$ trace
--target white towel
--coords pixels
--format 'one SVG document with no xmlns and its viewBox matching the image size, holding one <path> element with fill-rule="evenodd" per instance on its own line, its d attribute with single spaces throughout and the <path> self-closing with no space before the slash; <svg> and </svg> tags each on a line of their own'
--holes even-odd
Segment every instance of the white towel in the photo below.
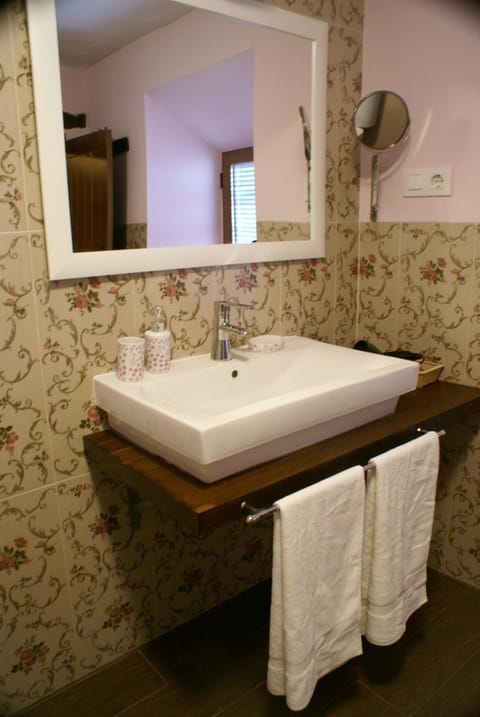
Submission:
<svg viewBox="0 0 480 717">
<path fill-rule="evenodd" d="M 372 459 L 375 467 L 368 472 L 366 491 L 364 549 L 362 584 L 362 630 L 369 642 L 378 645 L 388 645 L 398 640 L 405 631 L 407 618 L 427 600 L 426 589 L 427 564 L 434 512 L 436 485 L 439 467 L 439 442 L 437 432 L 430 432 Z"/>
<path fill-rule="evenodd" d="M 319 678 L 362 652 L 361 635 L 361 563 L 365 485 L 363 468 L 357 466 L 279 500 L 275 505 L 279 509 L 274 515 L 273 559 L 269 659 L 267 675 L 267 688 L 273 695 L 285 695 L 288 707 L 293 710 L 301 710 L 309 703 Z"/>
</svg>

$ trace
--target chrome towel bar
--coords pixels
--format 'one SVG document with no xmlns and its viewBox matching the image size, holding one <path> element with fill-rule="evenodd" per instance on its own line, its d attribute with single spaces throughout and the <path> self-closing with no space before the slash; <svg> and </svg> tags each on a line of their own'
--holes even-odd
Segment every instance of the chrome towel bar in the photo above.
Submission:
<svg viewBox="0 0 480 717">
<path fill-rule="evenodd" d="M 274 505 L 262 508 L 257 508 L 251 505 L 246 501 L 241 502 L 241 508 L 243 512 L 247 513 L 245 520 L 245 524 L 252 524 L 272 515 L 279 509 Z M 375 466 L 373 463 L 370 462 L 363 466 L 363 469 L 366 475 L 367 471 Z M 423 434 L 429 432 L 428 429 L 419 428 L 415 428 L 415 433 Z M 437 431 L 439 437 L 446 435 L 446 431 L 444 429 Z"/>
</svg>

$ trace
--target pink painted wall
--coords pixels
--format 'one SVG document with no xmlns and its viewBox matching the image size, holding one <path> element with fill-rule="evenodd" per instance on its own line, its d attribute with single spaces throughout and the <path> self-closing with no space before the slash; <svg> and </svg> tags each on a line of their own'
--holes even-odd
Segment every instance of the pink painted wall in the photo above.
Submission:
<svg viewBox="0 0 480 717">
<path fill-rule="evenodd" d="M 270 33 L 265 41 L 257 44 L 256 53 L 255 96 L 255 132 L 254 136 L 258 221 L 276 221 L 309 222 L 307 199 L 307 167 L 304 151 L 303 136 L 299 106 L 303 106 L 309 119 L 311 108 L 311 43 L 305 39 L 276 33 Z"/>
<path fill-rule="evenodd" d="M 203 141 L 187 127 L 182 125 L 156 102 L 146 97 L 146 132 L 148 140 L 147 193 L 148 221 L 148 247 L 167 246 L 208 245 L 221 240 L 222 233 L 219 179 L 221 168 L 221 156 L 215 148 Z M 165 136 L 169 138 L 168 142 L 164 141 Z"/>
<path fill-rule="evenodd" d="M 378 221 L 480 221 L 480 133 L 479 129 L 480 113 L 480 12 L 462 0 L 365 0 L 365 12 L 362 97 L 375 90 L 392 90 L 401 95 L 409 107 L 411 122 L 410 138 L 401 149 L 382 156 L 382 169 Z M 448 197 L 403 197 L 403 169 L 452 166 L 452 195 Z M 360 220 L 369 220 L 370 155 L 362 149 L 362 168 Z"/>
<path fill-rule="evenodd" d="M 147 218 L 149 246 L 174 246 L 215 244 L 223 242 L 222 209 L 222 195 L 220 187 L 222 152 L 253 145 L 253 111 L 254 53 L 253 49 L 170 83 L 165 83 L 145 96 L 145 116 L 147 163 Z"/>
</svg>

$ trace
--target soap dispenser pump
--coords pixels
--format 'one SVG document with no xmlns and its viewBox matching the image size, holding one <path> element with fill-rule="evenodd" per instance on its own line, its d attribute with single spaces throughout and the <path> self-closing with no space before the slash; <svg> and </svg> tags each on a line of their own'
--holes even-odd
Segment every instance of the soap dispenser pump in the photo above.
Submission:
<svg viewBox="0 0 480 717">
<path fill-rule="evenodd" d="M 156 374 L 166 372 L 170 369 L 171 340 L 171 332 L 166 327 L 166 315 L 161 306 L 155 306 L 152 311 L 153 317 L 151 328 L 144 333 L 146 344 L 146 368 L 148 372 Z"/>
</svg>

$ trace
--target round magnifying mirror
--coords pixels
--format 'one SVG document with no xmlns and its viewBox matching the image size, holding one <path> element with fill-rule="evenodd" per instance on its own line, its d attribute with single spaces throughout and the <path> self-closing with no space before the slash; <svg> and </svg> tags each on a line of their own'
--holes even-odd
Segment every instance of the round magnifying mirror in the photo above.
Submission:
<svg viewBox="0 0 480 717">
<path fill-rule="evenodd" d="M 410 119 L 407 106 L 403 99 L 396 93 L 389 91 L 376 91 L 366 96 L 359 102 L 353 117 L 353 126 L 355 135 L 359 143 L 364 147 L 374 152 L 371 164 L 372 173 L 370 219 L 376 222 L 378 212 L 379 174 L 380 158 L 379 154 L 397 146 L 407 135 L 410 124 Z"/>
<path fill-rule="evenodd" d="M 393 148 L 406 137 L 410 124 L 408 109 L 403 99 L 396 93 L 389 91 L 377 91 L 368 95 L 359 102 L 353 117 L 353 124 L 356 137 L 361 145 L 376 152 L 381 152 Z"/>
</svg>

